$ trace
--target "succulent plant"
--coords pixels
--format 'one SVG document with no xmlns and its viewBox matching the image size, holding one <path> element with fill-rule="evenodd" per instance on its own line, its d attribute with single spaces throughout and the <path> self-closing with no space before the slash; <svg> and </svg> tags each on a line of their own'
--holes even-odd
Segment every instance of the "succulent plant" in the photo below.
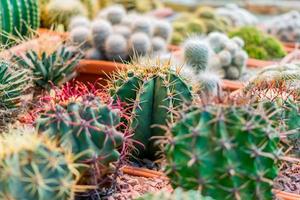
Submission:
<svg viewBox="0 0 300 200">
<path fill-rule="evenodd" d="M 256 109 L 252 107 L 224 106 L 213 106 L 199 107 L 190 107 L 185 111 L 178 113 L 180 117 L 177 122 L 171 125 L 168 132 L 169 138 L 165 148 L 165 154 L 167 161 L 166 173 L 170 179 L 173 186 L 182 188 L 188 190 L 201 188 L 202 195 L 206 195 L 216 199 L 272 199 L 272 180 L 277 176 L 278 170 L 276 163 L 281 153 L 279 146 L 279 132 L 272 127 L 271 121 L 263 109 Z"/>
<path fill-rule="evenodd" d="M 76 16 L 72 18 L 69 25 L 69 29 L 70 31 L 75 28 L 78 27 L 84 27 L 89 28 L 90 26 L 90 22 L 88 18 L 84 16 Z"/>
<path fill-rule="evenodd" d="M 146 17 L 141 16 L 136 18 L 135 18 L 133 22 L 132 23 L 132 28 L 131 26 L 132 32 L 142 32 L 146 34 L 150 37 L 153 35 L 153 31 L 154 31 L 152 24 L 152 20 Z"/>
<path fill-rule="evenodd" d="M 207 100 L 211 100 L 209 99 L 215 97 L 219 95 L 221 88 L 221 81 L 220 77 L 216 74 L 211 72 L 202 72 L 198 74 L 197 73 L 196 78 L 197 83 L 200 87 L 199 90 L 201 94 L 202 99 L 205 98 L 207 98 Z"/>
<path fill-rule="evenodd" d="M 98 162 L 101 175 L 106 174 L 109 169 L 111 163 L 118 161 L 120 154 L 117 149 L 122 145 L 123 139 L 123 134 L 117 130 L 120 123 L 120 119 L 118 111 L 113 109 L 108 105 L 104 104 L 96 96 L 85 96 L 80 100 L 71 101 L 65 105 L 56 104 L 53 108 L 41 114 L 36 122 L 38 131 L 42 134 L 47 136 L 52 139 L 59 141 L 61 146 L 71 149 L 74 154 L 85 153 L 85 156 L 80 157 L 80 161 L 91 162 L 95 160 Z"/>
<path fill-rule="evenodd" d="M 106 19 L 111 22 L 110 23 L 114 25 L 115 24 L 119 24 L 122 20 L 124 16 L 125 18 L 126 13 L 125 9 L 121 6 L 119 5 L 115 5 L 113 6 L 108 7 L 105 11 L 106 11 Z"/>
<path fill-rule="evenodd" d="M 162 20 L 157 20 L 155 21 L 154 30 L 154 36 L 163 38 L 166 42 L 170 41 L 173 29 L 170 23 L 166 21 Z"/>
<path fill-rule="evenodd" d="M 2 9 L 0 16 L 0 44 L 8 44 L 13 41 L 10 40 L 12 36 L 15 37 L 26 36 L 34 30 L 39 29 L 39 23 L 40 19 L 39 12 L 38 0 L 19 1 L 15 1 L 1 0 L 0 2 Z"/>
<path fill-rule="evenodd" d="M 83 26 L 79 26 L 74 28 L 70 31 L 70 38 L 73 45 L 78 46 L 82 49 L 87 49 L 91 47 L 91 43 L 90 38 L 91 34 L 89 29 Z"/>
<path fill-rule="evenodd" d="M 212 198 L 208 197 L 204 197 L 202 196 L 200 191 L 194 190 L 184 191 L 180 188 L 176 188 L 171 194 L 169 191 L 161 191 L 154 193 L 148 193 L 134 200 L 175 200 L 213 200 Z"/>
<path fill-rule="evenodd" d="M 147 34 L 146 34 L 142 32 L 137 32 L 133 34 L 132 34 L 129 40 L 129 46 L 131 54 L 131 55 L 144 56 L 148 54 L 146 53 L 149 53 L 151 49 L 151 43 L 150 39 Z"/>
<path fill-rule="evenodd" d="M 43 23 L 43 25 L 49 28 L 54 25 L 63 25 L 64 28 L 68 28 L 70 23 L 71 19 L 76 16 L 87 16 L 87 11 L 84 5 L 78 0 L 63 0 L 65 1 L 57 0 L 52 0 L 46 5 L 44 16 L 41 16 Z"/>
<path fill-rule="evenodd" d="M 196 38 L 191 38 L 186 41 L 185 42 L 183 47 L 184 49 L 184 59 L 187 64 L 188 65 L 195 69 L 197 72 L 201 71 L 205 71 L 207 67 L 209 58 L 209 49 L 206 43 Z"/>
<path fill-rule="evenodd" d="M 159 53 L 166 52 L 167 50 L 167 44 L 165 40 L 160 37 L 154 37 L 154 39 L 153 37 L 151 41 L 152 45 L 152 52 L 155 53 Z"/>
<path fill-rule="evenodd" d="M 113 61 L 117 61 L 121 62 L 127 59 L 128 57 L 128 45 L 126 40 L 122 35 L 118 34 L 113 34 L 109 36 L 108 37 L 105 42 L 105 55 L 107 59 Z"/>
<path fill-rule="evenodd" d="M 126 39 L 129 39 L 131 34 L 131 29 L 129 27 L 122 25 L 116 25 L 112 27 L 114 28 L 113 29 L 115 33 L 123 35 Z"/>
<path fill-rule="evenodd" d="M 85 58 L 87 59 L 94 60 L 102 60 L 103 58 L 103 56 L 99 50 L 94 48 L 90 48 L 92 49 L 87 50 L 85 54 Z"/>
<path fill-rule="evenodd" d="M 39 87 L 45 89 L 49 90 L 53 85 L 56 86 L 62 84 L 67 81 L 74 77 L 75 73 L 75 68 L 78 62 L 81 57 L 81 54 L 75 53 L 68 51 L 66 47 L 62 46 L 50 54 L 48 56 L 46 52 L 42 52 L 39 56 L 38 52 L 30 50 L 23 55 L 19 56 L 14 55 L 12 59 L 22 68 L 30 70 L 33 76 L 35 84 Z"/>
<path fill-rule="evenodd" d="M 249 56 L 252 58 L 268 60 L 267 59 L 283 58 L 286 54 L 286 53 L 282 44 L 275 38 L 257 29 L 256 27 L 246 26 L 247 27 L 242 27 L 236 30 L 229 32 L 229 36 L 233 38 L 235 37 L 239 37 L 244 40 L 245 45 L 244 48 Z"/>
<path fill-rule="evenodd" d="M 137 149 L 139 158 L 146 157 L 152 159 L 156 156 L 156 149 L 155 140 L 150 140 L 155 136 L 160 136 L 164 134 L 164 131 L 157 126 L 167 125 L 167 121 L 173 119 L 172 110 L 179 109 L 184 102 L 192 101 L 192 96 L 190 86 L 179 76 L 179 70 L 173 71 L 170 67 L 168 63 L 158 63 L 152 64 L 148 62 L 143 64 L 141 63 L 133 64 L 127 69 L 122 70 L 115 74 L 110 88 L 114 99 L 117 100 L 128 103 L 128 110 L 129 114 L 128 127 L 130 127 L 134 134 L 132 139 L 138 141 Z"/>
<path fill-rule="evenodd" d="M 64 200 L 73 199 L 76 188 L 76 183 L 79 178 L 79 173 L 76 168 L 78 167 L 75 162 L 75 156 L 69 153 L 65 150 L 57 146 L 55 142 L 45 137 L 38 136 L 32 129 L 24 129 L 12 130 L 8 133 L 1 135 L 0 140 L 0 168 L 1 172 L 0 179 L 0 199 L 23 199 L 29 200 L 33 199 L 38 200 L 50 199 L 57 200 Z"/>
<path fill-rule="evenodd" d="M 94 47 L 98 49 L 98 50 L 102 50 L 104 48 L 105 42 L 105 41 L 112 32 L 113 31 L 112 27 L 110 23 L 104 20 L 100 19 L 98 19 L 93 22 L 91 26 L 92 35 L 93 43 Z"/>
</svg>

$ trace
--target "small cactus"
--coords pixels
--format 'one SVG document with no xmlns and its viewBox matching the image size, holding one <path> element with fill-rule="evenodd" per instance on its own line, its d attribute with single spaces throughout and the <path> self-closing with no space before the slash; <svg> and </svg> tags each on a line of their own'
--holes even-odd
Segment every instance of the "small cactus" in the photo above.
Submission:
<svg viewBox="0 0 300 200">
<path fill-rule="evenodd" d="M 185 42 L 183 47 L 184 49 L 184 55 L 185 61 L 186 63 L 197 71 L 205 71 L 207 67 L 209 58 L 209 49 L 206 43 L 198 39 L 190 38 L 192 39 L 189 39 Z"/>
<path fill-rule="evenodd" d="M 154 32 L 153 28 L 152 21 L 148 18 L 140 16 L 140 17 L 135 18 L 133 22 L 132 23 L 132 32 L 142 32 L 146 34 L 150 37 L 153 35 L 153 30 Z"/>
<path fill-rule="evenodd" d="M 211 100 L 209 99 L 215 97 L 220 93 L 221 87 L 221 80 L 219 76 L 214 73 L 208 72 L 203 72 L 196 75 L 196 79 L 200 87 L 199 89 L 202 98 L 207 98 L 207 100 Z"/>
<path fill-rule="evenodd" d="M 166 52 L 167 50 L 167 44 L 165 40 L 159 37 L 154 37 L 154 39 L 153 37 L 151 41 L 152 45 L 152 52 L 155 53 L 159 53 Z"/>
<path fill-rule="evenodd" d="M 69 29 L 71 32 L 74 28 L 79 27 L 84 27 L 89 28 L 90 26 L 90 22 L 88 18 L 84 16 L 75 16 L 77 17 L 73 17 L 70 22 L 69 27 Z"/>
<path fill-rule="evenodd" d="M 171 194 L 169 191 L 161 191 L 154 193 L 148 193 L 134 200 L 175 200 L 213 200 L 212 198 L 208 197 L 204 197 L 202 196 L 200 191 L 194 190 L 184 191 L 180 188 L 176 188 Z"/>
<path fill-rule="evenodd" d="M 107 59 L 113 61 L 117 61 L 121 62 L 127 59 L 128 57 L 128 45 L 126 40 L 122 35 L 118 34 L 113 34 L 109 36 L 108 37 L 105 42 L 105 55 Z"/>
<path fill-rule="evenodd" d="M 218 55 L 220 59 L 220 63 L 221 62 L 223 66 L 227 66 L 231 64 L 232 60 L 232 56 L 230 52 L 227 50 L 222 50 Z"/>
<path fill-rule="evenodd" d="M 117 5 L 109 7 L 108 7 L 106 11 L 106 16 L 107 20 L 111 22 L 112 25 L 121 23 L 122 19 L 125 17 L 126 13 L 125 9 L 121 6 Z"/>
<path fill-rule="evenodd" d="M 141 32 L 137 32 L 137 33 L 132 34 L 129 40 L 129 47 L 132 55 L 143 56 L 145 56 L 151 49 L 151 42 L 149 38 L 146 33 Z"/>
<path fill-rule="evenodd" d="M 272 123 L 268 115 L 262 110 L 251 107 L 227 106 L 216 105 L 212 106 L 202 106 L 190 107 L 185 111 L 178 113 L 179 118 L 177 122 L 170 125 L 168 134 L 169 139 L 165 148 L 165 153 L 167 161 L 166 173 L 170 179 L 173 186 L 177 187 L 181 187 L 186 190 L 201 188 L 202 195 L 206 195 L 216 199 L 257 199 L 259 200 L 272 199 L 272 179 L 276 178 L 278 171 L 278 167 L 276 164 L 281 153 L 279 145 L 279 132 L 272 127 Z"/>
<path fill-rule="evenodd" d="M 94 48 L 89 49 L 87 52 L 86 50 L 85 57 L 86 59 L 93 60 L 99 60 L 103 59 L 103 56 L 99 50 Z"/>
<path fill-rule="evenodd" d="M 166 21 L 162 20 L 157 20 L 155 21 L 154 30 L 154 36 L 160 37 L 164 39 L 166 41 L 170 41 L 173 29 L 170 23 Z"/>
<path fill-rule="evenodd" d="M 131 34 L 131 32 L 130 28 L 127 27 L 123 25 L 117 25 L 113 26 L 114 33 L 119 34 L 120 34 L 126 38 L 126 39 L 130 39 L 129 38 Z"/>
<path fill-rule="evenodd" d="M 49 199 L 58 200 L 66 200 L 73 199 L 77 188 L 76 183 L 80 179 L 75 160 L 75 156 L 60 147 L 53 141 L 49 140 L 49 138 L 35 134 L 33 130 L 26 128 L 16 130 L 12 130 L 8 133 L 1 135 L 0 140 L 0 168 L 1 172 L 0 177 L 0 199 L 21 199 L 32 200 L 30 199 L 41 200 Z"/>
<path fill-rule="evenodd" d="M 89 29 L 85 27 L 81 26 L 77 26 L 77 27 L 72 29 L 70 33 L 70 36 L 72 44 L 78 46 L 83 49 L 86 49 L 91 47 L 90 36 L 91 34 Z"/>
<path fill-rule="evenodd" d="M 102 50 L 104 48 L 105 42 L 105 41 L 108 37 L 108 36 L 112 34 L 113 30 L 111 24 L 105 20 L 101 19 L 98 19 L 93 22 L 91 26 L 92 38 L 94 47 L 98 49 L 98 50 Z"/>
</svg>

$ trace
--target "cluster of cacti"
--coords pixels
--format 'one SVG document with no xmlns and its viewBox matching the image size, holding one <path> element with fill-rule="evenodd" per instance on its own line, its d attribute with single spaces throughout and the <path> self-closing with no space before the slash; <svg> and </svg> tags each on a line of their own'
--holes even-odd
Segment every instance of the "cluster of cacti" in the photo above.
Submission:
<svg viewBox="0 0 300 200">
<path fill-rule="evenodd" d="M 107 174 L 111 163 L 118 161 L 120 154 L 117 149 L 122 145 L 123 139 L 123 134 L 117 130 L 120 123 L 120 117 L 117 109 L 113 109 L 108 105 L 102 103 L 100 99 L 94 96 L 83 96 L 81 100 L 71 101 L 65 105 L 56 104 L 40 115 L 36 122 L 38 132 L 60 142 L 60 145 L 66 148 L 71 149 L 74 154 L 84 154 L 79 161 L 92 162 L 96 160 L 99 165 L 101 175 Z"/>
<path fill-rule="evenodd" d="M 239 37 L 243 39 L 245 43 L 245 47 L 244 47 L 249 56 L 249 57 L 253 58 L 266 60 L 271 59 L 281 58 L 285 56 L 286 55 L 286 51 L 285 51 L 283 46 L 277 39 L 272 36 L 265 33 L 256 28 L 257 27 L 245 26 L 247 27 L 242 27 L 236 30 L 231 31 L 229 34 L 230 37 Z"/>
<path fill-rule="evenodd" d="M 180 187 L 187 190 L 192 189 L 201 189 L 202 195 L 207 195 L 217 199 L 272 199 L 272 180 L 277 176 L 278 170 L 276 163 L 281 153 L 279 146 L 279 132 L 272 127 L 269 117 L 259 105 L 257 109 L 250 106 L 241 107 L 228 105 L 228 106 L 216 105 L 218 106 L 195 107 L 191 107 L 186 111 L 178 112 L 179 117 L 178 121 L 170 126 L 168 133 L 169 135 L 165 149 L 165 154 L 167 162 L 166 168 L 166 172 L 173 186 Z"/>
<path fill-rule="evenodd" d="M 50 0 L 50 1 L 46 3 L 42 9 L 43 13 L 41 13 L 41 19 L 43 27 L 51 28 L 53 26 L 63 26 L 64 29 L 66 29 L 72 18 L 72 17 L 82 15 L 82 16 L 86 16 L 88 15 L 86 7 L 83 4 L 80 0 L 62 0 L 64 1 L 56 0 Z"/>
<path fill-rule="evenodd" d="M 169 120 L 173 120 L 173 116 L 172 111 L 179 109 L 184 102 L 190 102 L 192 98 L 191 88 L 184 79 L 181 78 L 179 70 L 172 70 L 168 63 L 156 64 L 147 63 L 145 64 L 133 64 L 127 69 L 120 71 L 114 78 L 111 83 L 111 92 L 115 100 L 128 103 L 129 120 L 128 125 L 134 134 L 132 139 L 138 141 L 137 148 L 139 157 L 143 157 L 154 158 L 156 153 L 157 148 L 153 139 L 154 136 L 161 136 L 165 133 L 159 126 L 165 126 Z"/>
<path fill-rule="evenodd" d="M 0 0 L 1 7 L 0 18 L 0 44 L 7 44 L 11 43 L 13 38 L 17 36 L 17 38 L 26 36 L 34 30 L 39 29 L 39 11 L 38 0 L 19 1 L 19 0 L 12 1 L 8 0 Z"/>
<path fill-rule="evenodd" d="M 19 56 L 13 55 L 12 60 L 18 64 L 18 67 L 29 70 L 34 82 L 38 87 L 49 90 L 53 86 L 58 86 L 73 78 L 76 75 L 75 68 L 78 62 L 81 57 L 81 54 L 72 52 L 65 47 L 66 46 L 62 46 L 53 51 L 49 55 L 44 51 L 40 54 L 39 52 L 30 50 L 23 55 Z"/>
<path fill-rule="evenodd" d="M 107 8 L 101 11 L 96 19 L 92 23 L 82 17 L 77 17 L 72 20 L 69 27 L 70 31 L 71 42 L 75 45 L 80 45 L 81 49 L 86 50 L 86 59 L 95 59 L 99 60 L 104 59 L 112 61 L 127 61 L 134 57 L 161 53 L 165 52 L 172 33 L 172 26 L 166 21 L 135 14 L 127 14 L 123 7 L 115 5 Z"/>
<path fill-rule="evenodd" d="M 250 25 L 255 25 L 258 21 L 258 19 L 252 14 L 248 11 L 242 8 L 238 7 L 238 5 L 234 4 L 228 4 L 223 7 L 220 7 L 216 9 L 216 15 L 219 16 L 227 18 L 230 22 L 233 27 L 238 27 Z"/>
<path fill-rule="evenodd" d="M 176 44 L 177 45 L 183 42 L 187 36 L 189 36 L 195 34 L 199 35 L 200 34 L 206 34 L 215 31 L 225 32 L 228 28 L 229 25 L 227 21 L 222 17 L 220 17 L 216 16 L 215 12 L 212 8 L 206 7 L 200 7 L 200 8 L 196 10 L 193 14 L 188 13 L 184 13 L 179 16 L 173 23 L 173 27 L 174 31 L 172 38 L 172 44 Z"/>
<path fill-rule="evenodd" d="M 76 184 L 79 178 L 79 174 L 75 160 L 75 156 L 60 147 L 58 147 L 56 143 L 43 136 L 39 136 L 31 129 L 23 128 L 21 129 L 13 130 L 0 136 L 0 168 L 1 172 L 0 177 L 0 199 L 9 200 L 7 199 L 42 200 L 48 199 L 59 200 L 66 200 L 73 199 L 76 188 Z"/>
<path fill-rule="evenodd" d="M 248 54 L 243 50 L 244 44 L 244 40 L 239 37 L 228 38 L 225 34 L 217 32 L 213 32 L 208 35 L 207 39 L 209 45 L 213 52 L 209 66 L 212 70 L 216 71 L 224 78 L 232 80 L 236 80 L 241 77 L 246 66 L 247 58 L 248 60 Z"/>
<path fill-rule="evenodd" d="M 194 190 L 185 191 L 180 188 L 176 188 L 171 194 L 169 191 L 165 191 L 163 190 L 159 192 L 155 193 L 150 193 L 146 194 L 141 197 L 137 198 L 136 200 L 177 200 L 213 200 L 212 198 L 208 197 L 204 197 L 202 196 L 200 191 Z"/>
<path fill-rule="evenodd" d="M 274 18 L 270 20 L 265 23 L 265 28 L 268 33 L 273 35 L 275 36 L 282 41 L 287 42 L 300 42 L 300 13 L 297 11 L 291 11 L 289 12 L 284 14 L 280 16 Z"/>
</svg>

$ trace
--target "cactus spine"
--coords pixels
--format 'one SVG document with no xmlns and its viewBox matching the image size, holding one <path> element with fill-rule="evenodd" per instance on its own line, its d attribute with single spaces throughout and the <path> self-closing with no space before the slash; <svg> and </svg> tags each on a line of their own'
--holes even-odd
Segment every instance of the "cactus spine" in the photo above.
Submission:
<svg viewBox="0 0 300 200">
<path fill-rule="evenodd" d="M 86 152 L 85 156 L 81 158 L 81 161 L 88 161 L 94 158 L 97 158 L 101 170 L 101 175 L 105 174 L 109 168 L 110 164 L 118 160 L 120 155 L 117 149 L 122 143 L 123 139 L 123 135 L 119 132 L 116 129 L 120 122 L 118 110 L 114 110 L 101 102 L 98 98 L 91 96 L 85 96 L 82 101 L 69 102 L 66 106 L 57 105 L 52 109 L 42 114 L 37 121 L 37 128 L 39 132 L 44 134 L 53 139 L 58 139 L 62 145 L 71 149 L 73 153 L 77 154 L 78 153 Z"/>
<path fill-rule="evenodd" d="M 79 173 L 76 169 L 76 165 L 74 161 L 73 155 L 60 148 L 53 142 L 48 139 L 49 138 L 39 136 L 30 129 L 13 130 L 9 133 L 1 135 L 0 140 L 0 168 L 1 172 L 0 177 L 0 199 L 7 199 L 42 200 L 46 199 L 61 200 L 66 200 L 73 199 L 76 188 L 76 183 L 79 178 Z"/>
<path fill-rule="evenodd" d="M 0 2 L 2 9 L 0 13 L 0 34 L 1 32 L 0 39 L 0 43 L 4 44 L 8 43 L 11 36 L 19 37 L 20 35 L 25 36 L 29 34 L 31 30 L 36 30 L 39 26 L 40 19 L 39 15 L 39 11 L 38 0 L 29 0 L 25 1 L 13 0 L 1 0 Z"/>
<path fill-rule="evenodd" d="M 113 97 L 116 100 L 129 103 L 130 107 L 129 108 L 131 117 L 128 123 L 134 134 L 133 139 L 143 144 L 143 146 L 137 144 L 140 157 L 146 157 L 151 158 L 155 157 L 154 141 L 150 139 L 154 136 L 160 136 L 164 134 L 164 131 L 153 125 L 167 125 L 167 120 L 171 120 L 173 116 L 170 111 L 179 108 L 183 102 L 190 101 L 192 98 L 190 88 L 187 84 L 179 75 L 176 71 L 171 70 L 168 63 L 150 65 L 149 63 L 144 65 L 140 64 L 132 64 L 132 66 L 125 70 L 119 71 L 111 85 Z"/>
<path fill-rule="evenodd" d="M 167 160 L 167 166 L 166 171 L 171 180 L 173 186 L 179 186 L 185 189 L 194 189 L 201 188 L 202 194 L 210 196 L 216 199 L 272 199 L 272 180 L 277 176 L 278 168 L 275 164 L 280 156 L 279 141 L 279 134 L 272 126 L 268 117 L 262 110 L 249 107 L 240 107 L 232 106 L 228 107 L 216 106 L 206 106 L 208 107 L 189 108 L 189 111 L 180 113 L 180 117 L 177 123 L 171 126 L 169 130 L 170 136 L 169 141 L 165 149 L 165 153 Z"/>
</svg>

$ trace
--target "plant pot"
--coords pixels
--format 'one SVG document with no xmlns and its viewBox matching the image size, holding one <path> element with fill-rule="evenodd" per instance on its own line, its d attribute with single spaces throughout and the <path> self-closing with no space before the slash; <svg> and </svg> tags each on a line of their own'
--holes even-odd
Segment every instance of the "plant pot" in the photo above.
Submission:
<svg viewBox="0 0 300 200">
<path fill-rule="evenodd" d="M 272 61 L 268 61 L 255 59 L 253 58 L 249 58 L 247 61 L 247 67 L 254 68 L 260 68 L 276 64 L 278 62 Z"/>
</svg>

